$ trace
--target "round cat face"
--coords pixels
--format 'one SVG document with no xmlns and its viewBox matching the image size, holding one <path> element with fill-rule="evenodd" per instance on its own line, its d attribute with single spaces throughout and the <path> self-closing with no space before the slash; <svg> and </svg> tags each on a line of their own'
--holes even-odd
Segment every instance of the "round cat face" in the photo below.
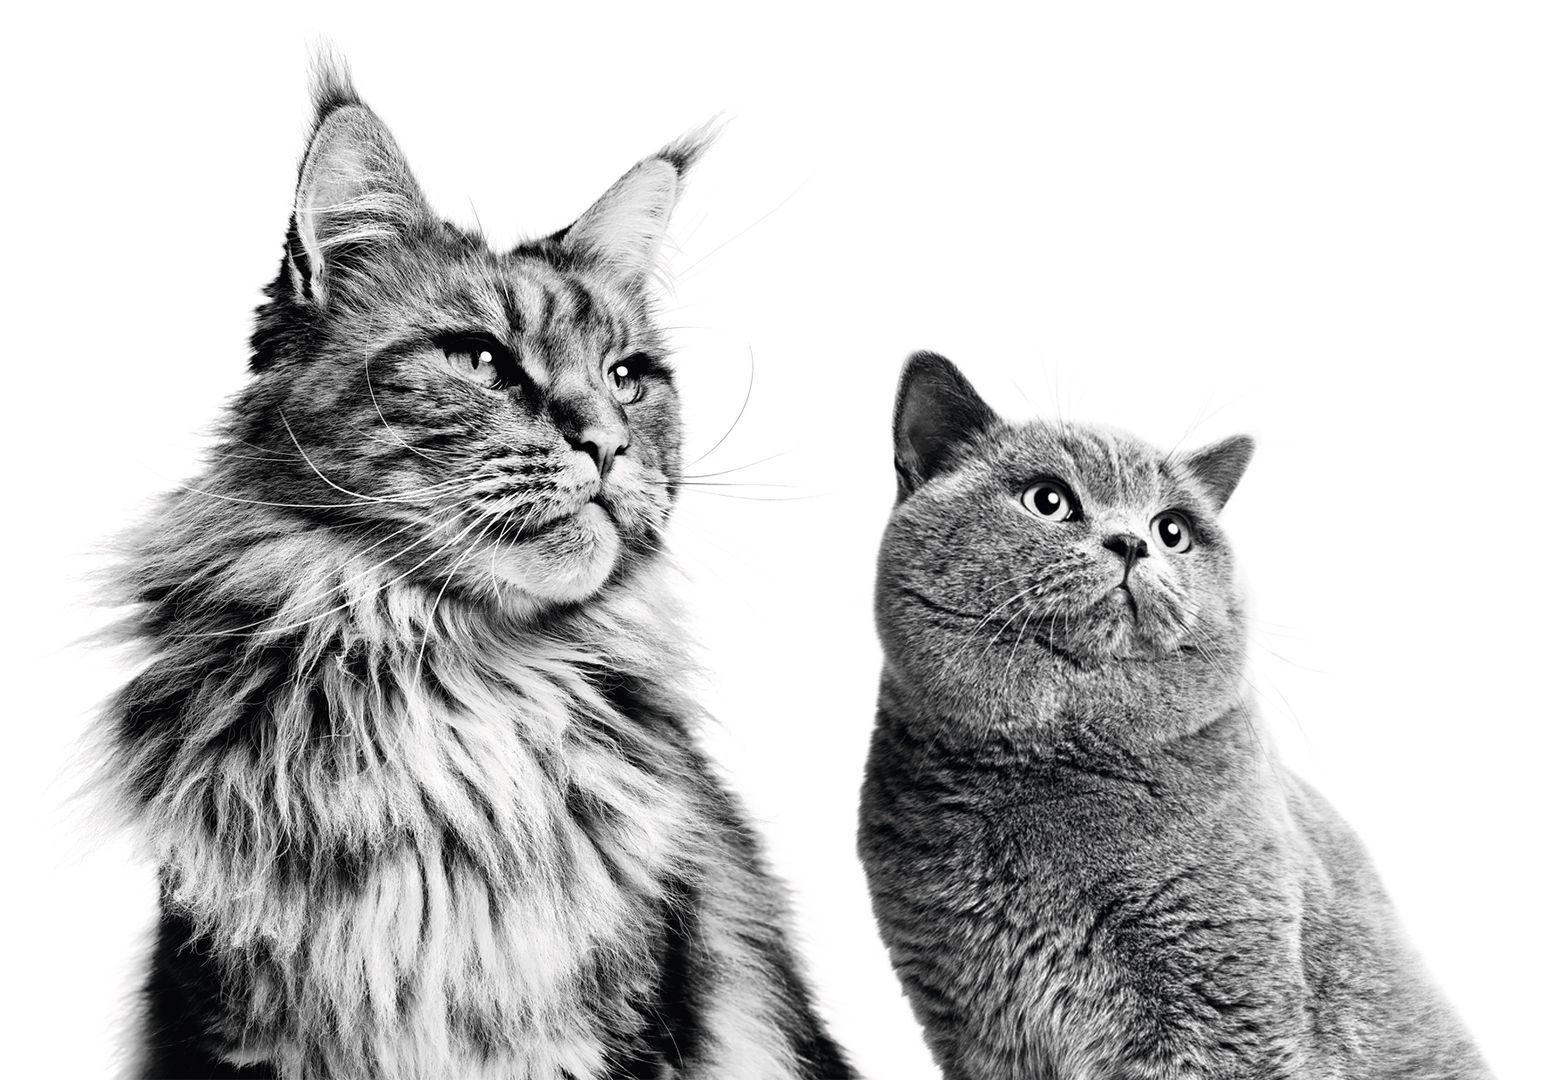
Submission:
<svg viewBox="0 0 1559 1080">
<path fill-rule="evenodd" d="M 1097 675 L 1122 676 L 1115 703 L 1173 686 L 1217 697 L 1235 678 L 1243 649 L 1242 621 L 1231 556 L 1216 518 L 1247 465 L 1254 444 L 1240 436 L 1192 452 L 1165 454 L 1122 432 L 1070 424 L 1007 424 L 993 413 L 955 366 L 940 356 L 924 352 L 910 358 L 902 376 L 894 420 L 895 462 L 900 499 L 889 523 L 879 559 L 877 621 L 889 669 L 954 712 L 1005 710 L 1072 673 L 1098 689 Z"/>
<path fill-rule="evenodd" d="M 883 558 L 884 603 L 916 625 L 915 636 L 961 653 L 974 662 L 1004 663 L 1015 648 L 1043 648 L 1072 663 L 1095 664 L 1117 660 L 1164 660 L 1229 633 L 1234 591 L 1232 563 L 1211 499 L 1174 459 L 1129 436 L 1084 427 L 1035 425 L 986 432 L 948 471 L 927 480 L 902 503 L 890 525 Z"/>
</svg>

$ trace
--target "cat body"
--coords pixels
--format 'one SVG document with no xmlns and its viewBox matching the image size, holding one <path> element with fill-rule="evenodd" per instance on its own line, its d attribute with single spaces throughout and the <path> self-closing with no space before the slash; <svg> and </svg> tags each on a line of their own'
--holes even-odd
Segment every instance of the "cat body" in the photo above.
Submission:
<svg viewBox="0 0 1559 1080">
<path fill-rule="evenodd" d="M 611 1077 L 818 1078 L 853 1075 L 819 1021 L 785 933 L 786 904 L 739 809 L 695 740 L 699 710 L 681 689 L 688 667 L 675 605 L 664 589 L 661 538 L 682 474 L 675 386 L 645 288 L 664 226 L 700 141 L 691 138 L 639 163 L 567 230 L 502 253 L 432 215 L 388 132 L 341 76 L 325 71 L 281 271 L 257 317 L 251 381 L 229 410 L 205 471 L 127 538 L 115 593 L 130 611 L 118 634 L 141 651 L 144 666 L 110 704 L 101 733 L 105 783 L 161 868 L 162 913 L 149 976 L 138 1075 L 589 1080 Z"/>
<path fill-rule="evenodd" d="M 944 1075 L 961 1080 L 1149 1080 L 1153 1078 L 1472 1078 L 1489 1073 L 1404 939 L 1362 845 L 1323 799 L 1278 762 L 1243 683 L 1244 617 L 1217 514 L 1243 471 L 1251 444 L 1235 438 L 1193 454 L 1164 455 L 1127 435 L 1074 425 L 1005 425 L 945 360 L 922 354 L 907 365 L 896 419 L 901 492 L 879 561 L 878 623 L 886 654 L 877 721 L 864 785 L 859 840 L 882 937 Z"/>
</svg>

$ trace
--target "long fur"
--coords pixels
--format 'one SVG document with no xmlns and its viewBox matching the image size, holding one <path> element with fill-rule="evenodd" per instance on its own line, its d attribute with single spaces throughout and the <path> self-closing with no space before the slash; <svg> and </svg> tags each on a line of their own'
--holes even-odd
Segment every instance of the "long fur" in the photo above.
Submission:
<svg viewBox="0 0 1559 1080">
<path fill-rule="evenodd" d="M 565 252 L 569 232 L 499 254 L 431 215 L 390 135 L 341 74 L 327 68 L 316 90 L 317 115 L 281 269 L 257 318 L 252 382 L 233 404 L 206 470 L 128 537 L 113 596 L 130 610 L 116 635 L 141 652 L 141 670 L 111 702 L 101 725 L 102 783 L 161 869 L 162 921 L 148 981 L 140 1075 L 377 1078 L 833 1077 L 853 1075 L 818 1020 L 785 934 L 785 903 L 740 812 L 695 741 L 699 711 L 682 690 L 688 660 L 675 605 L 662 586 L 661 535 L 681 473 L 675 387 L 639 276 L 624 276 L 600 222 L 617 221 L 633 258 L 650 258 L 635 213 L 664 220 L 695 142 L 647 165 L 676 171 L 664 206 L 606 196 L 593 209 L 592 250 Z M 509 384 L 477 379 L 477 351 L 448 337 L 474 333 L 504 357 Z M 622 435 L 615 463 L 579 451 L 608 426 Z M 637 397 L 611 389 L 619 356 L 639 365 Z M 345 200 L 323 208 L 311 199 L 327 187 Z"/>
</svg>

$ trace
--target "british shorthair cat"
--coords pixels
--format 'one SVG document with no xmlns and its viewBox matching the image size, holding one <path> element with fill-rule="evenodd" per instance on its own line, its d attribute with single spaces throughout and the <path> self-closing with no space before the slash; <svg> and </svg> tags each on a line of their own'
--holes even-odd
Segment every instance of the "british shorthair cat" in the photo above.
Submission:
<svg viewBox="0 0 1559 1080">
<path fill-rule="evenodd" d="M 1219 514 L 1244 472 L 1254 444 L 1238 436 L 1189 453 L 1164 453 L 1127 434 L 1077 424 L 1003 422 L 948 360 L 919 353 L 903 372 L 894 421 L 899 493 L 881 549 L 875 613 L 886 660 L 860 815 L 859 843 L 883 940 L 936 1059 L 951 1080 L 1248 1080 L 1252 1078 L 1470 1080 L 1490 1075 L 1468 1035 L 1419 965 L 1358 839 L 1319 794 L 1279 763 L 1244 684 L 1245 616 Z"/>
</svg>

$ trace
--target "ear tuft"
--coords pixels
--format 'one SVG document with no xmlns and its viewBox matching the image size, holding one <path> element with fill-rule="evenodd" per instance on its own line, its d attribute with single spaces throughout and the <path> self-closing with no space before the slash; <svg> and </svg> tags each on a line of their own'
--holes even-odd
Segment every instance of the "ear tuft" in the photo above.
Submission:
<svg viewBox="0 0 1559 1080">
<path fill-rule="evenodd" d="M 314 127 L 316 131 L 326 116 L 338 108 L 364 105 L 352 83 L 349 68 L 344 59 L 334 48 L 322 43 L 314 52 L 311 61 L 311 94 L 315 108 Z"/>
<path fill-rule="evenodd" d="M 688 171 L 707 151 L 719 137 L 725 126 L 727 120 L 717 115 L 698 127 L 691 130 L 661 149 L 656 156 L 672 164 L 680 178 L 685 178 Z"/>
<path fill-rule="evenodd" d="M 955 365 L 936 353 L 922 351 L 909 356 L 902 371 L 895 405 L 894 422 L 895 467 L 898 473 L 900 501 L 947 465 L 954 451 L 999 424 L 999 419 Z"/>
<path fill-rule="evenodd" d="M 397 240 L 413 225 L 432 216 L 415 179 L 388 129 L 358 96 L 340 59 L 324 51 L 315 57 L 313 88 L 316 118 L 300 171 L 287 255 L 295 290 L 301 297 L 323 305 L 333 274 L 347 261 L 375 245 Z"/>
<path fill-rule="evenodd" d="M 1194 480 L 1209 496 L 1218 510 L 1222 510 L 1241 479 L 1254 453 L 1255 443 L 1250 436 L 1236 435 L 1192 452 L 1180 459 L 1180 463 L 1191 475 Z"/>
<path fill-rule="evenodd" d="M 596 264 L 626 284 L 638 288 L 652 274 L 667 231 L 670 215 L 680 196 L 685 175 L 718 134 L 719 123 L 713 119 L 640 162 L 617 181 L 584 214 L 555 238 L 562 253 Z"/>
</svg>

